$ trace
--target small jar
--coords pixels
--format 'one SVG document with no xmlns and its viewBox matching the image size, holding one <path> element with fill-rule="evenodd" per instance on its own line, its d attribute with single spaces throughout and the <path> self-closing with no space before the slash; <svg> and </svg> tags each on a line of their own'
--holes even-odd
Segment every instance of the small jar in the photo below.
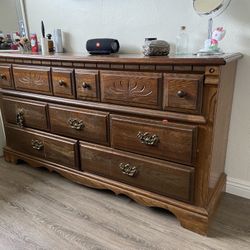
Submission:
<svg viewBox="0 0 250 250">
<path fill-rule="evenodd" d="M 157 38 L 145 38 L 145 41 L 143 47 L 142 45 L 143 50 L 143 54 L 146 55 L 148 55 L 149 46 L 152 41 L 157 40 Z"/>
</svg>

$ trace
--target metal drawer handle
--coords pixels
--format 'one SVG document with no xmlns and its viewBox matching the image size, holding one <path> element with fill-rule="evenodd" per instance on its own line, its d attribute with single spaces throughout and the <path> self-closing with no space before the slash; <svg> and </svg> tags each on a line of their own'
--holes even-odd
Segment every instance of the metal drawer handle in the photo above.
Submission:
<svg viewBox="0 0 250 250">
<path fill-rule="evenodd" d="M 33 149 L 38 150 L 38 151 L 43 149 L 44 146 L 42 142 L 38 140 L 33 140 L 32 138 L 31 144 Z"/>
<path fill-rule="evenodd" d="M 79 120 L 75 118 L 70 118 L 68 121 L 68 123 L 72 129 L 81 130 L 83 127 L 84 129 L 84 125 L 82 120 Z"/>
<path fill-rule="evenodd" d="M 90 89 L 91 87 L 91 85 L 85 82 L 82 83 L 82 88 L 86 89 Z"/>
<path fill-rule="evenodd" d="M 66 83 L 62 80 L 58 80 L 60 81 L 58 82 L 60 86 L 64 86 L 65 84 Z"/>
<path fill-rule="evenodd" d="M 133 177 L 137 172 L 137 168 L 134 166 L 132 166 L 128 163 L 120 163 L 119 166 L 122 171 L 123 174 Z"/>
<path fill-rule="evenodd" d="M 19 109 L 18 111 L 17 109 L 16 118 L 16 124 L 21 128 L 25 127 L 24 126 L 24 113 L 23 109 Z"/>
<path fill-rule="evenodd" d="M 157 145 L 159 142 L 159 137 L 155 134 L 152 135 L 148 132 L 144 132 L 144 133 L 139 131 L 137 135 L 137 137 L 141 142 L 143 144 L 150 145 L 154 146 L 152 145 Z"/>
<path fill-rule="evenodd" d="M 7 80 L 7 76 L 3 74 L 0 74 L 0 80 Z"/>
<path fill-rule="evenodd" d="M 177 96 L 181 98 L 185 98 L 183 97 L 187 96 L 187 93 L 181 90 L 180 89 L 177 93 Z"/>
</svg>

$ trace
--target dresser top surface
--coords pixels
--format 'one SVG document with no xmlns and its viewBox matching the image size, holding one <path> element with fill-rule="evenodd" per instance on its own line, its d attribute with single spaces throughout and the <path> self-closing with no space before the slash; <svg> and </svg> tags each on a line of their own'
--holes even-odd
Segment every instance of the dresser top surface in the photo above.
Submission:
<svg viewBox="0 0 250 250">
<path fill-rule="evenodd" d="M 235 53 L 212 56 L 200 56 L 192 55 L 178 56 L 174 55 L 164 56 L 145 56 L 142 54 L 122 54 L 100 55 L 92 55 L 76 53 L 54 53 L 46 55 L 42 55 L 41 53 L 33 53 L 11 52 L 0 52 L 0 59 L 8 58 L 25 59 L 40 60 L 73 61 L 78 62 L 101 63 L 126 63 L 131 64 L 135 63 L 148 64 L 180 64 L 185 65 L 189 64 L 206 65 L 224 65 L 231 61 L 240 59 L 243 55 L 240 53 Z"/>
</svg>

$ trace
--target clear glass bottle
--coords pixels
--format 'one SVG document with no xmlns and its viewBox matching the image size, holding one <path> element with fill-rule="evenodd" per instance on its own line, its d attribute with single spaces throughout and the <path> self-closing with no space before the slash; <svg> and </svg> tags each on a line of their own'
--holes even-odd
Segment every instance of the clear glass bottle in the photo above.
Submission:
<svg viewBox="0 0 250 250">
<path fill-rule="evenodd" d="M 176 38 L 176 55 L 183 55 L 188 54 L 188 45 L 189 39 L 188 34 L 186 30 L 186 26 L 181 26 L 179 33 Z"/>
</svg>

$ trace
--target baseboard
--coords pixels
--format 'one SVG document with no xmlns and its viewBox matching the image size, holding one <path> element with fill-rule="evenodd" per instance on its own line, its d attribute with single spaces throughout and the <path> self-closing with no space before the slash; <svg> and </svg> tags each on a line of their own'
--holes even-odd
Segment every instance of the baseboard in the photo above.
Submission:
<svg viewBox="0 0 250 250">
<path fill-rule="evenodd" d="M 227 177 L 226 192 L 232 194 L 240 196 L 246 198 L 250 199 L 250 182 L 246 181 L 243 181 L 238 179 Z"/>
</svg>

